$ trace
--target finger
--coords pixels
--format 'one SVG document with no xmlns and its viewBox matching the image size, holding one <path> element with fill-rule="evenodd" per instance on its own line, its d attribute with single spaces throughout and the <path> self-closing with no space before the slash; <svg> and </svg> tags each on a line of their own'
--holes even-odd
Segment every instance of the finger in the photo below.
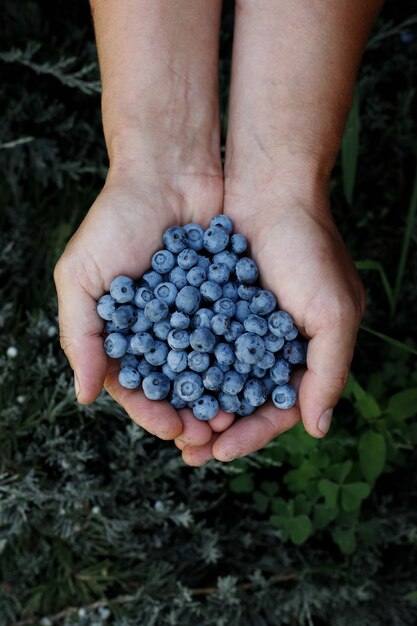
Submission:
<svg viewBox="0 0 417 626">
<path fill-rule="evenodd" d="M 333 327 L 320 330 L 308 343 L 307 356 L 307 371 L 302 380 L 299 392 L 299 399 L 302 418 L 306 431 L 314 437 L 323 437 L 330 427 L 333 410 L 338 401 L 347 381 L 355 344 L 357 329 L 346 324 Z"/>
<path fill-rule="evenodd" d="M 198 467 L 204 465 L 209 461 L 213 459 L 213 454 L 212 449 L 213 445 L 221 435 L 218 433 L 213 433 L 211 439 L 205 445 L 196 447 L 187 445 L 183 448 L 182 453 L 182 457 L 184 461 L 187 465 Z"/>
<path fill-rule="evenodd" d="M 186 444 L 181 441 L 178 438 L 174 440 L 174 443 L 178 449 L 182 451 L 186 445 Z"/>
<path fill-rule="evenodd" d="M 177 412 L 167 401 L 151 401 L 146 398 L 142 391 L 126 389 L 120 386 L 118 379 L 118 373 L 119 367 L 114 366 L 113 371 L 109 370 L 104 382 L 104 385 L 109 394 L 125 409 L 131 419 L 140 426 L 150 433 L 164 440 L 170 440 L 174 439 L 180 435 L 183 429 L 183 423 Z"/>
<path fill-rule="evenodd" d="M 217 415 L 213 419 L 208 422 L 213 432 L 222 432 L 231 426 L 232 423 L 234 422 L 235 416 L 234 414 L 228 413 L 220 409 Z"/>
<path fill-rule="evenodd" d="M 207 422 L 199 420 L 195 417 L 190 409 L 182 409 L 178 412 L 183 422 L 183 429 L 178 439 L 178 440 L 186 445 L 198 446 L 206 444 L 211 439 L 212 433 L 211 429 Z"/>
<path fill-rule="evenodd" d="M 60 336 L 61 345 L 74 372 L 74 381 L 77 399 L 81 403 L 86 404 L 95 400 L 102 388 L 107 368 L 107 359 L 103 346 L 103 322 L 96 313 L 96 300 L 84 290 L 77 281 L 74 272 L 58 264 L 54 276 L 58 298 L 58 305 Z"/>
<path fill-rule="evenodd" d="M 237 458 L 245 456 L 265 446 L 268 442 L 297 424 L 301 420 L 298 402 L 291 409 L 279 410 L 272 403 L 268 403 L 259 408 L 254 414 L 239 419 L 218 438 L 212 449 L 212 453 L 215 459 L 222 461 L 231 461 Z M 297 390 L 303 375 L 303 370 L 298 370 L 294 375 L 291 382 Z"/>
</svg>

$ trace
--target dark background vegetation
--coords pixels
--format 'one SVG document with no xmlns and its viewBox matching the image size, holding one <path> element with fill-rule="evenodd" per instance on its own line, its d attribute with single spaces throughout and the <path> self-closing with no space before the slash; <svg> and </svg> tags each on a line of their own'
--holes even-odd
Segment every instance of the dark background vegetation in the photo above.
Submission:
<svg viewBox="0 0 417 626">
<path fill-rule="evenodd" d="M 416 511 L 417 373 L 417 231 L 415 223 L 417 200 L 416 159 L 417 4 L 410 1 L 387 1 L 371 35 L 361 69 L 354 102 L 332 183 L 332 201 L 336 220 L 367 287 L 368 306 L 350 380 L 329 436 L 319 442 L 307 436 L 300 425 L 251 457 L 228 464 L 213 462 L 199 470 L 184 466 L 172 444 L 156 440 L 135 425 L 104 393 L 91 407 L 75 404 L 70 370 L 59 347 L 52 269 L 67 241 L 100 189 L 108 166 L 101 131 L 99 74 L 88 2 L 61 0 L 46 2 L 4 0 L 2 6 L 0 132 L 0 626 L 16 624 L 132 625 L 307 626 L 412 626 L 417 623 Z M 233 4 L 225 2 L 220 63 L 223 132 L 226 127 L 226 107 L 233 25 Z"/>
</svg>

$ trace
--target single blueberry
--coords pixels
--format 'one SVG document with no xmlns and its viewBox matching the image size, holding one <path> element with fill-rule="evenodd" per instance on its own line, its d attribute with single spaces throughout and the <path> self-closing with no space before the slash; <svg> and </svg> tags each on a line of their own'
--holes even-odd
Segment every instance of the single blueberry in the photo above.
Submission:
<svg viewBox="0 0 417 626">
<path fill-rule="evenodd" d="M 200 292 L 203 298 L 209 302 L 213 302 L 221 298 L 223 294 L 221 285 L 212 281 L 204 281 L 200 287 Z"/>
<path fill-rule="evenodd" d="M 161 274 L 168 273 L 174 268 L 175 264 L 175 258 L 173 254 L 168 250 L 163 250 L 163 249 L 154 253 L 151 260 L 151 264 L 153 269 L 157 272 Z"/>
<path fill-rule="evenodd" d="M 117 330 L 121 330 L 129 328 L 135 324 L 137 317 L 137 310 L 135 307 L 126 304 L 118 307 L 114 312 L 112 317 L 112 321 L 115 326 Z"/>
<path fill-rule="evenodd" d="M 128 277 L 124 276 L 118 276 L 111 282 L 110 289 L 110 294 L 116 302 L 121 304 L 129 302 L 133 300 L 135 293 L 135 285 L 133 280 Z"/>
<path fill-rule="evenodd" d="M 112 321 L 108 321 L 105 325 L 105 330 L 106 334 L 110 334 L 113 332 L 118 332 L 122 334 L 127 335 L 131 332 L 129 328 L 123 329 L 118 329 L 118 328 Z"/>
<path fill-rule="evenodd" d="M 220 362 L 216 359 L 214 362 L 214 365 L 220 368 L 224 374 L 230 371 L 230 364 Z"/>
<path fill-rule="evenodd" d="M 245 384 L 243 391 L 243 396 L 248 403 L 255 407 L 260 406 L 265 403 L 266 399 L 266 391 L 265 387 L 263 383 L 260 379 L 256 378 L 250 378 Z"/>
<path fill-rule="evenodd" d="M 234 366 L 235 370 L 241 374 L 247 374 L 251 371 L 252 367 L 253 366 L 247 363 L 244 363 L 236 359 L 234 363 Z"/>
<path fill-rule="evenodd" d="M 172 329 L 169 333 L 167 339 L 168 345 L 174 350 L 185 350 L 190 344 L 190 334 L 187 330 L 181 329 Z"/>
<path fill-rule="evenodd" d="M 110 321 L 112 320 L 112 316 L 116 308 L 116 302 L 114 298 L 109 294 L 104 295 L 98 300 L 96 308 L 98 314 L 103 320 Z"/>
<path fill-rule="evenodd" d="M 147 303 L 154 299 L 154 293 L 150 288 L 146 287 L 139 287 L 136 291 L 135 295 L 134 300 L 135 305 L 139 308 L 144 309 Z"/>
<path fill-rule="evenodd" d="M 238 287 L 238 296 L 243 300 L 247 300 L 249 303 L 259 290 L 259 287 L 252 285 L 246 285 L 240 284 Z"/>
<path fill-rule="evenodd" d="M 165 319 L 168 315 L 169 309 L 168 305 L 163 301 L 158 299 L 154 299 L 146 304 L 144 312 L 146 317 L 152 322 L 158 322 Z"/>
<path fill-rule="evenodd" d="M 188 355 L 187 361 L 188 363 L 188 368 L 193 371 L 200 373 L 205 372 L 209 368 L 210 362 L 210 358 L 208 354 L 203 352 L 191 351 Z"/>
<path fill-rule="evenodd" d="M 130 349 L 134 355 L 142 355 L 154 348 L 155 342 L 154 338 L 150 334 L 146 332 L 141 332 L 134 334 L 130 341 Z"/>
<path fill-rule="evenodd" d="M 147 362 L 143 357 L 139 362 L 137 368 L 143 379 L 144 378 L 149 375 L 156 370 L 156 367 Z"/>
<path fill-rule="evenodd" d="M 225 343 L 218 343 L 214 349 L 214 353 L 217 360 L 221 365 L 226 365 L 228 366 L 233 364 L 235 360 L 235 354 L 233 348 L 229 344 Z"/>
<path fill-rule="evenodd" d="M 176 378 L 178 373 L 174 371 L 167 362 L 162 365 L 162 372 L 172 383 Z M 168 356 L 169 358 L 169 353 Z"/>
<path fill-rule="evenodd" d="M 288 382 L 290 378 L 291 372 L 291 367 L 289 362 L 282 358 L 278 358 L 275 362 L 269 373 L 272 379 L 276 385 L 282 385 Z"/>
<path fill-rule="evenodd" d="M 234 271 L 238 260 L 238 256 L 232 252 L 227 250 L 218 253 L 213 256 L 213 263 L 218 264 L 225 264 L 228 268 L 230 272 Z"/>
<path fill-rule="evenodd" d="M 188 356 L 186 351 L 172 350 L 168 352 L 167 358 L 167 362 L 170 367 L 174 372 L 178 373 L 184 371 L 187 367 L 187 358 Z"/>
<path fill-rule="evenodd" d="M 179 291 L 175 301 L 175 304 L 178 310 L 188 315 L 192 315 L 198 310 L 201 300 L 200 291 L 195 287 L 187 285 Z"/>
<path fill-rule="evenodd" d="M 177 410 L 179 410 L 186 407 L 187 406 L 187 402 L 182 399 L 174 392 L 172 392 L 169 399 L 171 405 Z"/>
<path fill-rule="evenodd" d="M 283 350 L 283 356 L 291 365 L 304 364 L 306 361 L 306 342 L 302 341 L 296 339 L 285 343 Z"/>
<path fill-rule="evenodd" d="M 154 293 L 155 297 L 160 300 L 164 302 L 169 306 L 173 305 L 175 301 L 176 297 L 178 293 L 176 286 L 169 282 L 162 282 L 155 288 Z"/>
<path fill-rule="evenodd" d="M 178 254 L 187 247 L 188 243 L 188 238 L 186 230 L 182 227 L 177 226 L 173 226 L 165 230 L 163 236 L 163 243 L 166 249 L 173 253 Z"/>
<path fill-rule="evenodd" d="M 271 395 L 272 401 L 277 408 L 282 409 L 288 409 L 294 406 L 296 402 L 297 395 L 295 390 L 290 384 L 285 384 L 274 388 Z"/>
<path fill-rule="evenodd" d="M 223 383 L 224 374 L 221 368 L 215 365 L 209 368 L 203 375 L 203 383 L 206 388 L 211 391 L 217 391 L 221 389 L 222 381 Z"/>
<path fill-rule="evenodd" d="M 274 388 L 276 387 L 276 383 L 273 380 L 269 373 L 267 373 L 262 380 L 263 384 L 264 384 L 267 396 L 268 397 L 270 397 Z"/>
<path fill-rule="evenodd" d="M 261 360 L 265 352 L 265 345 L 261 337 L 253 333 L 247 332 L 243 334 L 236 340 L 235 345 L 236 357 L 241 361 L 252 365 Z"/>
<path fill-rule="evenodd" d="M 268 324 L 267 320 L 260 316 L 259 315 L 251 314 L 244 320 L 243 325 L 246 331 L 256 334 L 260 336 L 264 336 L 268 331 Z"/>
<path fill-rule="evenodd" d="M 184 313 L 179 311 L 176 311 L 171 314 L 170 321 L 171 328 L 186 329 L 190 326 L 190 320 L 189 316 Z"/>
<path fill-rule="evenodd" d="M 142 280 L 143 281 L 147 284 L 148 288 L 153 292 L 155 288 L 163 279 L 160 273 L 153 270 L 150 270 L 143 275 Z"/>
<path fill-rule="evenodd" d="M 256 262 L 251 258 L 247 257 L 243 257 L 237 262 L 235 270 L 237 278 L 241 283 L 250 285 L 256 282 L 259 275 L 259 271 Z"/>
<path fill-rule="evenodd" d="M 206 270 L 202 268 L 197 266 L 190 269 L 186 275 L 186 279 L 188 283 L 192 286 L 196 287 L 200 287 L 207 279 L 207 275 Z"/>
<path fill-rule="evenodd" d="M 172 284 L 179 290 L 187 285 L 187 273 L 180 267 L 176 266 L 170 271 L 169 275 L 169 279 Z"/>
<path fill-rule="evenodd" d="M 272 368 L 275 362 L 275 357 L 273 353 L 267 350 L 266 350 L 263 356 L 257 364 L 260 368 L 262 368 L 266 370 Z"/>
<path fill-rule="evenodd" d="M 245 330 L 243 325 L 239 322 L 232 320 L 230 326 L 230 327 L 224 336 L 227 341 L 229 342 L 233 342 L 234 343 L 239 336 L 244 333 Z"/>
<path fill-rule="evenodd" d="M 232 300 L 223 297 L 218 300 L 214 303 L 213 309 L 215 313 L 223 314 L 229 318 L 233 318 L 236 312 L 236 304 Z"/>
<path fill-rule="evenodd" d="M 204 248 L 208 251 L 213 254 L 220 252 L 226 249 L 229 241 L 229 233 L 221 226 L 214 226 L 216 227 L 211 227 L 206 230 L 203 238 Z"/>
<path fill-rule="evenodd" d="M 243 416 L 247 416 L 253 414 L 256 409 L 257 408 L 253 406 L 243 398 L 241 398 L 239 408 L 235 411 L 237 415 Z"/>
<path fill-rule="evenodd" d="M 127 354 L 125 354 L 120 360 L 120 368 L 122 369 L 128 367 L 132 367 L 137 369 L 139 362 L 135 355 L 131 353 Z"/>
<path fill-rule="evenodd" d="M 170 381 L 168 377 L 163 374 L 159 372 L 153 372 L 144 378 L 142 383 L 142 387 L 144 394 L 148 399 L 153 400 L 161 400 L 167 397 L 170 391 Z"/>
<path fill-rule="evenodd" d="M 171 327 L 170 320 L 166 318 L 165 319 L 160 321 L 153 324 L 153 332 L 156 338 L 164 341 L 167 339 L 168 335 L 171 330 Z"/>
<path fill-rule="evenodd" d="M 208 280 L 220 284 L 218 285 L 223 285 L 229 280 L 230 272 L 226 264 L 220 263 L 214 263 L 209 266 L 208 273 Z"/>
<path fill-rule="evenodd" d="M 230 242 L 232 251 L 237 254 L 243 254 L 247 249 L 247 241 L 245 237 L 241 234 L 237 233 L 233 235 L 232 236 Z"/>
<path fill-rule="evenodd" d="M 190 248 L 186 248 L 180 252 L 177 258 L 177 265 L 181 268 L 188 271 L 197 264 L 198 259 L 198 255 L 196 251 Z"/>
<path fill-rule="evenodd" d="M 222 286 L 223 298 L 226 298 L 231 300 L 235 303 L 239 300 L 238 291 L 238 290 L 235 283 L 229 281 Z"/>
<path fill-rule="evenodd" d="M 232 395 L 236 395 L 241 392 L 245 383 L 244 377 L 236 371 L 232 370 L 225 374 L 222 386 L 222 391 Z"/>
<path fill-rule="evenodd" d="M 254 314 L 261 315 L 267 315 L 271 313 L 275 308 L 277 304 L 276 298 L 272 292 L 267 290 L 258 290 L 250 302 L 249 306 L 251 310 Z"/>
<path fill-rule="evenodd" d="M 115 332 L 108 335 L 104 342 L 104 349 L 107 355 L 113 358 L 118 358 L 123 357 L 126 352 L 128 341 L 126 337 L 122 333 Z"/>
<path fill-rule="evenodd" d="M 283 346 L 285 342 L 284 337 L 278 337 L 275 335 L 269 332 L 263 337 L 265 344 L 266 349 L 271 352 L 278 352 Z"/>
<path fill-rule="evenodd" d="M 261 379 L 262 379 L 265 377 L 266 373 L 267 370 L 258 366 L 259 365 L 252 365 L 251 370 L 251 376 Z"/>
<path fill-rule="evenodd" d="M 194 401 L 198 399 L 203 395 L 204 389 L 203 383 L 200 375 L 195 372 L 189 371 L 187 370 L 179 374 L 174 382 L 174 391 L 179 397 L 188 402 Z"/>
<path fill-rule="evenodd" d="M 184 230 L 186 231 L 188 239 L 188 247 L 199 252 L 203 247 L 204 228 L 197 224 L 191 223 L 184 226 Z"/>
<path fill-rule="evenodd" d="M 193 404 L 192 409 L 194 416 L 198 419 L 203 421 L 207 421 L 213 419 L 217 414 L 219 410 L 219 404 L 217 400 L 212 396 L 207 395 L 203 395 L 197 400 Z"/>
<path fill-rule="evenodd" d="M 294 325 L 292 330 L 284 336 L 286 341 L 290 341 L 294 339 L 298 336 L 298 330 L 296 326 Z"/>
<path fill-rule="evenodd" d="M 211 329 L 211 320 L 214 315 L 214 311 L 206 308 L 202 308 L 193 316 L 192 321 L 192 326 L 194 329 L 203 326 Z"/>
<path fill-rule="evenodd" d="M 215 346 L 216 342 L 216 337 L 210 329 L 204 326 L 200 326 L 194 330 L 190 335 L 190 344 L 193 350 L 200 352 L 212 352 Z"/>
<path fill-rule="evenodd" d="M 123 367 L 119 372 L 118 381 L 119 379 L 119 384 L 123 387 L 127 389 L 135 389 L 140 386 L 141 378 L 140 374 L 136 368 L 130 367 Z"/>
<path fill-rule="evenodd" d="M 220 214 L 211 219 L 210 225 L 211 227 L 220 226 L 224 228 L 229 234 L 233 233 L 233 224 L 231 219 L 227 216 L 223 214 Z"/>
<path fill-rule="evenodd" d="M 155 366 L 159 366 L 166 362 L 169 349 L 165 342 L 160 341 L 156 340 L 154 343 L 154 347 L 149 350 L 144 356 L 148 363 Z"/>
<path fill-rule="evenodd" d="M 235 317 L 238 322 L 243 323 L 244 321 L 251 313 L 248 302 L 244 300 L 238 300 L 236 303 L 236 310 Z"/>
<path fill-rule="evenodd" d="M 228 413 L 235 413 L 239 409 L 240 403 L 238 396 L 229 394 L 222 392 L 220 392 L 218 396 L 218 401 L 220 406 L 222 410 Z"/>
<path fill-rule="evenodd" d="M 197 263 L 197 266 L 205 270 L 206 274 L 208 271 L 208 269 L 211 264 L 211 260 L 203 255 L 199 255 Z"/>
<path fill-rule="evenodd" d="M 228 330 L 230 329 L 231 321 L 230 317 L 227 316 L 222 313 L 217 313 L 219 314 L 214 315 L 211 321 L 211 327 L 213 331 L 216 335 L 225 335 Z"/>
<path fill-rule="evenodd" d="M 275 311 L 269 315 L 268 320 L 268 324 L 270 332 L 278 337 L 285 337 L 293 328 L 293 321 L 291 317 L 287 312 L 281 311 Z"/>
</svg>

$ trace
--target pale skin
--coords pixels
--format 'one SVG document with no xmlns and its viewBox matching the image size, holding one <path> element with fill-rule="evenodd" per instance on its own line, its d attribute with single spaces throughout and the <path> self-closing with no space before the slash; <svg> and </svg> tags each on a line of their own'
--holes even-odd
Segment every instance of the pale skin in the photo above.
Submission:
<svg viewBox="0 0 417 626">
<path fill-rule="evenodd" d="M 56 266 L 55 277 L 58 295 L 61 341 L 75 375 L 77 399 L 82 403 L 94 402 L 103 385 L 136 423 L 162 439 L 174 440 L 186 464 L 199 466 L 214 458 L 226 462 L 259 449 L 301 420 L 309 435 L 323 438 L 330 424 L 331 414 L 345 385 L 364 308 L 364 292 L 351 259 L 333 221 L 328 200 L 329 180 L 351 101 L 356 74 L 367 35 L 381 3 L 375 0 L 312 0 L 296 3 L 285 0 L 245 0 L 237 1 L 226 160 L 223 173 L 220 158 L 217 82 L 218 39 L 221 5 L 220 0 L 92 0 L 92 5 L 103 86 L 103 124 L 110 163 L 106 184 Z M 306 371 L 298 373 L 299 403 L 285 412 L 265 404 L 254 415 L 235 421 L 234 416 L 222 412 L 209 423 L 197 421 L 189 410 L 175 411 L 167 402 L 149 402 L 141 393 L 122 389 L 117 382 L 118 363 L 106 358 L 102 346 L 102 323 L 95 311 L 95 303 L 118 273 L 138 278 L 148 267 L 151 254 L 160 246 L 162 232 L 168 226 L 195 221 L 207 227 L 211 217 L 223 211 L 233 219 L 237 231 L 247 235 L 265 286 L 275 292 L 281 308 L 288 311 L 309 341 Z"/>
</svg>

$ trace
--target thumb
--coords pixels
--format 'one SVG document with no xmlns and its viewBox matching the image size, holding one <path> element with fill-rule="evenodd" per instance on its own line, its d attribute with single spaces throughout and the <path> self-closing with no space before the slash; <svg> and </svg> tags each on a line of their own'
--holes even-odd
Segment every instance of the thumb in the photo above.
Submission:
<svg viewBox="0 0 417 626">
<path fill-rule="evenodd" d="M 301 415 L 306 431 L 314 437 L 323 437 L 330 427 L 333 411 L 347 382 L 356 339 L 357 327 L 352 324 L 349 329 L 345 323 L 335 326 L 331 329 L 323 328 L 309 341 L 307 353 L 307 370 L 302 379 L 299 391 L 299 400 Z"/>
<path fill-rule="evenodd" d="M 57 290 L 60 337 L 61 345 L 67 357 L 74 372 L 74 381 L 77 400 L 84 405 L 96 399 L 102 388 L 108 365 L 107 357 L 104 351 L 102 334 L 103 328 L 103 322 L 96 313 L 96 300 L 84 290 L 77 280 L 76 268 L 71 269 L 60 260 L 55 269 L 54 278 Z"/>
</svg>

